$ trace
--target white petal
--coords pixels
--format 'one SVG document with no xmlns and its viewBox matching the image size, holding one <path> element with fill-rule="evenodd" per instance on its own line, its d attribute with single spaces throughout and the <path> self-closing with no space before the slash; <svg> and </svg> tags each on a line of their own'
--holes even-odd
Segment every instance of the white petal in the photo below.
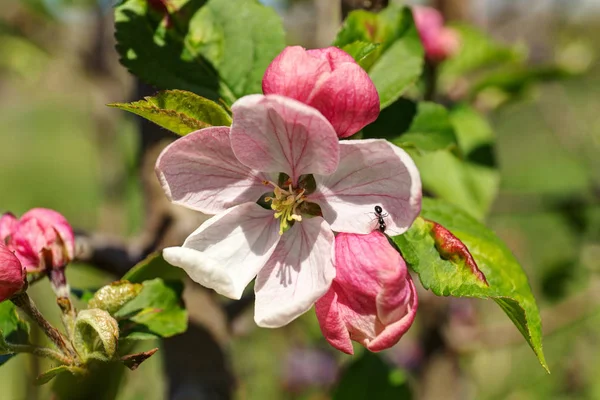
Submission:
<svg viewBox="0 0 600 400">
<path fill-rule="evenodd" d="M 337 170 L 329 176 L 315 175 L 317 190 L 309 196 L 309 200 L 320 205 L 323 216 L 334 231 L 361 234 L 367 234 L 378 228 L 378 222 L 374 209 L 376 205 L 382 207 L 385 222 L 387 226 L 386 233 L 397 235 L 406 231 L 420 212 L 422 195 L 420 175 L 413 161 L 405 151 L 385 140 L 371 139 L 367 140 L 349 140 L 340 142 L 340 163 Z"/>
<path fill-rule="evenodd" d="M 335 275 L 334 260 L 334 235 L 326 221 L 319 217 L 306 219 L 296 224 L 284 234 L 271 258 L 258 274 L 255 286 L 256 297 L 255 310 L 255 321 L 259 326 L 272 328 L 279 327 L 287 324 L 310 309 L 317 299 L 324 295 L 330 287 Z"/>
<path fill-rule="evenodd" d="M 233 152 L 230 141 L 228 127 L 210 127 L 189 134 L 175 141 L 163 150 L 156 163 L 156 173 L 167 196 L 174 203 L 208 214 L 217 214 L 233 206 L 249 202 L 256 202 L 263 194 L 272 190 L 262 182 L 270 178 L 266 175 L 252 170 L 238 161 Z"/>
<path fill-rule="evenodd" d="M 255 170 L 276 173 L 284 172 L 296 183 L 300 175 L 312 173 L 325 174 L 332 173 L 337 167 L 339 160 L 339 149 L 338 138 L 332 126 L 319 111 L 291 98 L 275 95 L 264 96 L 260 95 L 250 95 L 240 99 L 232 105 L 233 119 L 230 136 L 233 151 L 240 162 Z"/>
<path fill-rule="evenodd" d="M 164 249 L 163 254 L 166 261 L 185 270 L 192 280 L 206 287 L 211 288 L 223 295 L 235 299 L 239 299 L 248 284 L 271 257 L 280 239 L 279 230 L 279 220 L 275 219 L 272 211 L 264 209 L 254 203 L 246 203 L 230 209 L 209 219 L 187 238 L 182 247 L 175 247 Z"/>
</svg>

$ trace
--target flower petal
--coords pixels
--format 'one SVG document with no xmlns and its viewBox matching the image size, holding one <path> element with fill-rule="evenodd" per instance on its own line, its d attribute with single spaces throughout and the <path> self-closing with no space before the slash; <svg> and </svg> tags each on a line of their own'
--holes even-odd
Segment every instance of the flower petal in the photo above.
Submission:
<svg viewBox="0 0 600 400">
<path fill-rule="evenodd" d="M 405 307 L 404 316 L 396 321 L 385 326 L 383 330 L 372 340 L 365 345 L 369 350 L 375 352 L 387 349 L 396 344 L 411 326 L 415 318 L 418 305 L 418 299 L 416 289 L 411 277 L 409 274 L 407 274 L 405 283 L 410 294 Z"/>
<path fill-rule="evenodd" d="M 255 321 L 259 326 L 272 328 L 279 327 L 287 324 L 310 309 L 317 299 L 327 292 L 335 275 L 335 269 L 333 264 L 334 248 L 334 236 L 328 224 L 321 217 L 314 217 L 298 222 L 288 231 L 284 234 L 277 248 L 265 266 L 258 274 L 255 286 L 256 297 L 255 310 Z"/>
<path fill-rule="evenodd" d="M 308 104 L 317 109 L 329 120 L 340 138 L 351 136 L 368 124 L 376 120 L 380 111 L 380 105 L 379 96 L 374 84 L 364 69 L 356 63 L 345 63 L 337 68 L 335 72 L 319 84 Z M 353 82 L 352 90 L 349 90 L 348 82 Z"/>
<path fill-rule="evenodd" d="M 365 234 L 370 232 L 378 227 L 374 206 L 382 206 L 388 233 L 395 235 L 405 232 L 419 214 L 421 207 L 421 183 L 419 173 L 413 161 L 405 151 L 384 140 L 377 139 L 340 141 L 340 163 L 338 169 L 332 174 L 328 176 L 315 175 L 317 190 L 308 196 L 309 200 L 320 205 L 323 216 L 334 231 Z"/>
<path fill-rule="evenodd" d="M 291 46 L 284 49 L 273 61 L 266 70 L 262 84 L 264 95 L 276 94 L 295 99 L 304 103 L 310 98 L 317 83 L 322 74 L 327 74 L 331 72 L 331 68 L 330 64 L 323 53 L 318 51 L 307 51 L 300 46 Z M 338 50 L 345 54 L 342 50 Z M 355 61 L 350 57 L 351 61 Z"/>
<path fill-rule="evenodd" d="M 332 126 L 319 111 L 292 99 L 276 95 L 251 95 L 242 98 L 233 104 L 233 124 L 231 128 L 231 144 L 236 157 L 244 164 L 256 170 L 277 173 L 283 172 L 290 176 L 295 184 L 301 174 L 329 174 L 336 170 L 339 160 L 339 145 L 337 136 Z"/>
<path fill-rule="evenodd" d="M 156 162 L 156 173 L 166 194 L 173 203 L 182 205 L 188 208 L 210 214 L 216 214 L 236 205 L 248 202 L 256 202 L 268 189 L 262 182 L 269 179 L 264 175 L 250 169 L 238 161 L 231 148 L 228 127 L 211 127 L 191 133 L 177 140 L 164 149 Z"/>
<path fill-rule="evenodd" d="M 273 212 L 262 208 L 254 203 L 246 203 L 230 209 L 209 219 L 187 238 L 182 247 L 174 247 L 163 249 L 163 255 L 166 261 L 185 270 L 192 280 L 206 287 L 211 288 L 223 295 L 235 299 L 239 299 L 248 284 L 271 257 L 280 239 L 279 232 L 279 220 L 273 218 Z"/>
<path fill-rule="evenodd" d="M 322 49 L 305 50 L 297 45 L 283 50 L 268 67 L 263 79 L 263 91 L 265 95 L 276 94 L 292 98 L 317 109 L 329 120 L 339 137 L 349 137 L 377 118 L 380 110 L 379 97 L 375 86 L 364 69 L 357 64 L 353 57 L 336 47 L 330 47 Z"/>
<path fill-rule="evenodd" d="M 340 311 L 338 299 L 338 293 L 340 290 L 336 288 L 337 284 L 334 280 L 329 291 L 315 303 L 315 308 L 320 327 L 323 335 L 332 346 L 345 353 L 352 355 L 354 354 L 349 331 Z"/>
</svg>

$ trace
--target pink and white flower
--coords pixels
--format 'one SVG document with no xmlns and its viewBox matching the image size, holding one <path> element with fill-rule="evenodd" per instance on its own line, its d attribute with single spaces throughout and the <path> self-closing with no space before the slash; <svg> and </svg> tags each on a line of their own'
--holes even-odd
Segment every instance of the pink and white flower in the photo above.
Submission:
<svg viewBox="0 0 600 400">
<path fill-rule="evenodd" d="M 340 138 L 351 136 L 368 124 L 376 120 L 379 114 L 380 108 L 379 96 L 374 84 L 365 71 L 349 54 L 335 47 L 320 49 L 306 50 L 299 46 L 291 46 L 283 50 L 268 67 L 263 78 L 263 91 L 265 95 L 276 94 L 295 99 L 319 110 L 332 125 Z"/>
<path fill-rule="evenodd" d="M 337 274 L 328 293 L 316 302 L 316 312 L 323 334 L 331 345 L 348 354 L 353 354 L 352 340 L 357 341 L 371 351 L 381 351 L 396 344 L 413 323 L 418 305 L 417 293 L 404 261 L 398 252 L 388 243 L 388 239 L 380 232 L 375 231 L 368 235 L 340 233 L 336 236 L 335 245 Z"/>
<path fill-rule="evenodd" d="M 320 112 L 291 98 L 275 95 L 252 95 L 240 99 L 233 106 L 233 123 L 231 127 L 213 127 L 194 132 L 174 142 L 163 151 L 156 164 L 157 174 L 166 193 L 173 202 L 207 214 L 215 214 L 188 237 L 182 247 L 166 248 L 162 254 L 168 262 L 184 269 L 193 280 L 230 298 L 239 299 L 247 285 L 256 277 L 255 321 L 266 328 L 283 326 L 308 310 L 317 299 L 327 292 L 335 275 L 334 256 L 334 231 L 367 234 L 375 228 L 374 205 L 380 205 L 389 215 L 386 220 L 390 233 L 399 234 L 407 230 L 420 211 L 421 185 L 418 171 L 406 152 L 384 140 L 339 141 L 334 128 Z"/>
</svg>

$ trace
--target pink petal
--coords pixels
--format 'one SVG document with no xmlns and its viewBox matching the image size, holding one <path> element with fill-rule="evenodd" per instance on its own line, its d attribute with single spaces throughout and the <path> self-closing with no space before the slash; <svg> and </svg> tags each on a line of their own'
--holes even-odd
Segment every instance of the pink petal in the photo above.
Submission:
<svg viewBox="0 0 600 400">
<path fill-rule="evenodd" d="M 20 291 L 21 291 L 25 284 L 26 274 L 24 269 L 16 256 L 4 245 L 0 244 L 0 302 L 7 300 Z"/>
<path fill-rule="evenodd" d="M 340 138 L 351 136 L 370 123 L 376 120 L 380 111 L 380 103 L 377 91 L 373 83 L 364 69 L 355 63 L 347 63 L 341 66 L 318 86 L 307 104 L 319 110 L 331 123 Z M 353 82 L 353 91 L 348 91 L 348 82 Z"/>
<path fill-rule="evenodd" d="M 230 137 L 233 150 L 240 162 L 255 170 L 277 173 L 283 172 L 290 176 L 294 185 L 302 174 L 330 174 L 337 168 L 339 160 L 339 146 L 337 137 L 329 122 L 315 109 L 290 98 L 274 95 L 267 96 L 251 95 L 240 99 L 232 106 L 233 120 Z"/>
<path fill-rule="evenodd" d="M 377 118 L 380 109 L 379 96 L 373 83 L 364 69 L 358 65 L 350 55 L 335 47 L 305 51 L 301 46 L 287 47 L 269 66 L 263 78 L 263 91 L 265 95 L 274 94 L 290 97 L 317 109 L 329 120 L 339 137 L 349 137 Z"/>
<path fill-rule="evenodd" d="M 166 261 L 185 270 L 192 280 L 206 287 L 211 288 L 223 295 L 235 299 L 239 299 L 248 284 L 271 257 L 280 239 L 279 230 L 279 220 L 273 218 L 273 212 L 262 208 L 254 203 L 246 203 L 227 210 L 209 219 L 187 238 L 182 247 L 174 247 L 163 249 L 163 255 Z"/>
<path fill-rule="evenodd" d="M 267 69 L 263 78 L 263 91 L 264 95 L 275 94 L 292 98 L 305 103 L 310 97 L 318 81 L 323 74 L 329 74 L 332 68 L 326 56 L 321 51 L 313 51 L 312 55 L 303 48 L 299 46 L 292 46 L 284 49 L 273 61 Z M 349 56 L 352 62 L 354 60 Z"/>
<path fill-rule="evenodd" d="M 335 269 L 333 265 L 334 236 L 328 224 L 320 217 L 304 219 L 301 223 L 296 222 L 292 228 L 284 234 L 271 258 L 265 266 L 258 274 L 255 286 L 256 297 L 255 310 L 255 321 L 259 326 L 272 328 L 284 326 L 310 309 L 317 299 L 327 292 L 335 275 Z"/>
<path fill-rule="evenodd" d="M 351 338 L 345 322 L 340 312 L 337 291 L 338 293 L 337 285 L 334 280 L 329 291 L 315 303 L 315 308 L 318 321 L 323 335 L 332 346 L 343 352 L 351 355 L 354 354 Z"/>
<path fill-rule="evenodd" d="M 167 195 L 172 202 L 208 214 L 215 214 L 223 211 L 233 206 L 247 202 L 255 202 L 266 192 L 270 190 L 263 184 L 263 180 L 268 180 L 266 176 L 247 167 L 238 161 L 231 148 L 228 127 L 211 127 L 191 133 L 177 140 L 163 150 L 156 163 L 156 173 Z"/>
<path fill-rule="evenodd" d="M 331 70 L 334 70 L 338 67 L 345 63 L 356 63 L 353 57 L 344 51 L 336 47 L 329 47 L 325 48 L 322 48 L 306 50 L 307 54 L 325 61 L 329 64 Z"/>
<path fill-rule="evenodd" d="M 418 299 L 416 289 L 411 277 L 407 275 L 406 280 L 407 288 L 409 292 L 405 314 L 403 317 L 388 325 L 371 341 L 366 346 L 368 349 L 375 352 L 387 349 L 395 345 L 411 326 L 415 318 L 418 305 Z"/>
<path fill-rule="evenodd" d="M 4 213 L 0 218 L 0 243 L 5 241 L 13 234 L 15 229 L 18 222 L 17 218 L 11 213 Z"/>
<path fill-rule="evenodd" d="M 44 233 L 45 245 L 56 240 L 56 235 L 58 234 L 66 249 L 68 257 L 70 260 L 74 258 L 75 246 L 75 241 L 73 229 L 67 220 L 63 215 L 52 209 L 40 208 L 34 208 L 22 215 L 19 221 L 20 224 L 25 224 L 29 221 L 37 221 Z"/>
<path fill-rule="evenodd" d="M 317 190 L 308 196 L 309 200 L 320 205 L 323 216 L 334 231 L 367 234 L 378 228 L 378 224 L 374 209 L 377 205 L 382 206 L 388 234 L 397 235 L 406 231 L 420 212 L 421 204 L 421 183 L 419 173 L 413 161 L 405 151 L 384 140 L 377 139 L 340 141 L 341 154 L 339 168 L 332 174 L 327 176 L 315 175 Z"/>
</svg>

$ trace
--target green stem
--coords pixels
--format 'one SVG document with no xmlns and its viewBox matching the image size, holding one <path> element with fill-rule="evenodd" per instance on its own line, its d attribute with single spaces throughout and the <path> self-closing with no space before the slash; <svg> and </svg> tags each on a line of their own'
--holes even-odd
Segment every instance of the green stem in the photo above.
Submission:
<svg viewBox="0 0 600 400">
<path fill-rule="evenodd" d="M 32 299 L 28 295 L 27 293 L 22 293 L 13 297 L 11 300 L 14 304 L 26 313 L 44 332 L 48 337 L 57 347 L 64 354 L 72 354 L 66 343 L 64 336 L 46 320 L 36 307 Z"/>
<path fill-rule="evenodd" d="M 55 360 L 65 365 L 72 365 L 73 361 L 72 359 L 55 350 L 49 348 L 30 345 L 13 344 L 7 343 L 8 350 L 13 353 L 27 353 L 35 355 L 39 357 L 43 357 Z"/>
</svg>

